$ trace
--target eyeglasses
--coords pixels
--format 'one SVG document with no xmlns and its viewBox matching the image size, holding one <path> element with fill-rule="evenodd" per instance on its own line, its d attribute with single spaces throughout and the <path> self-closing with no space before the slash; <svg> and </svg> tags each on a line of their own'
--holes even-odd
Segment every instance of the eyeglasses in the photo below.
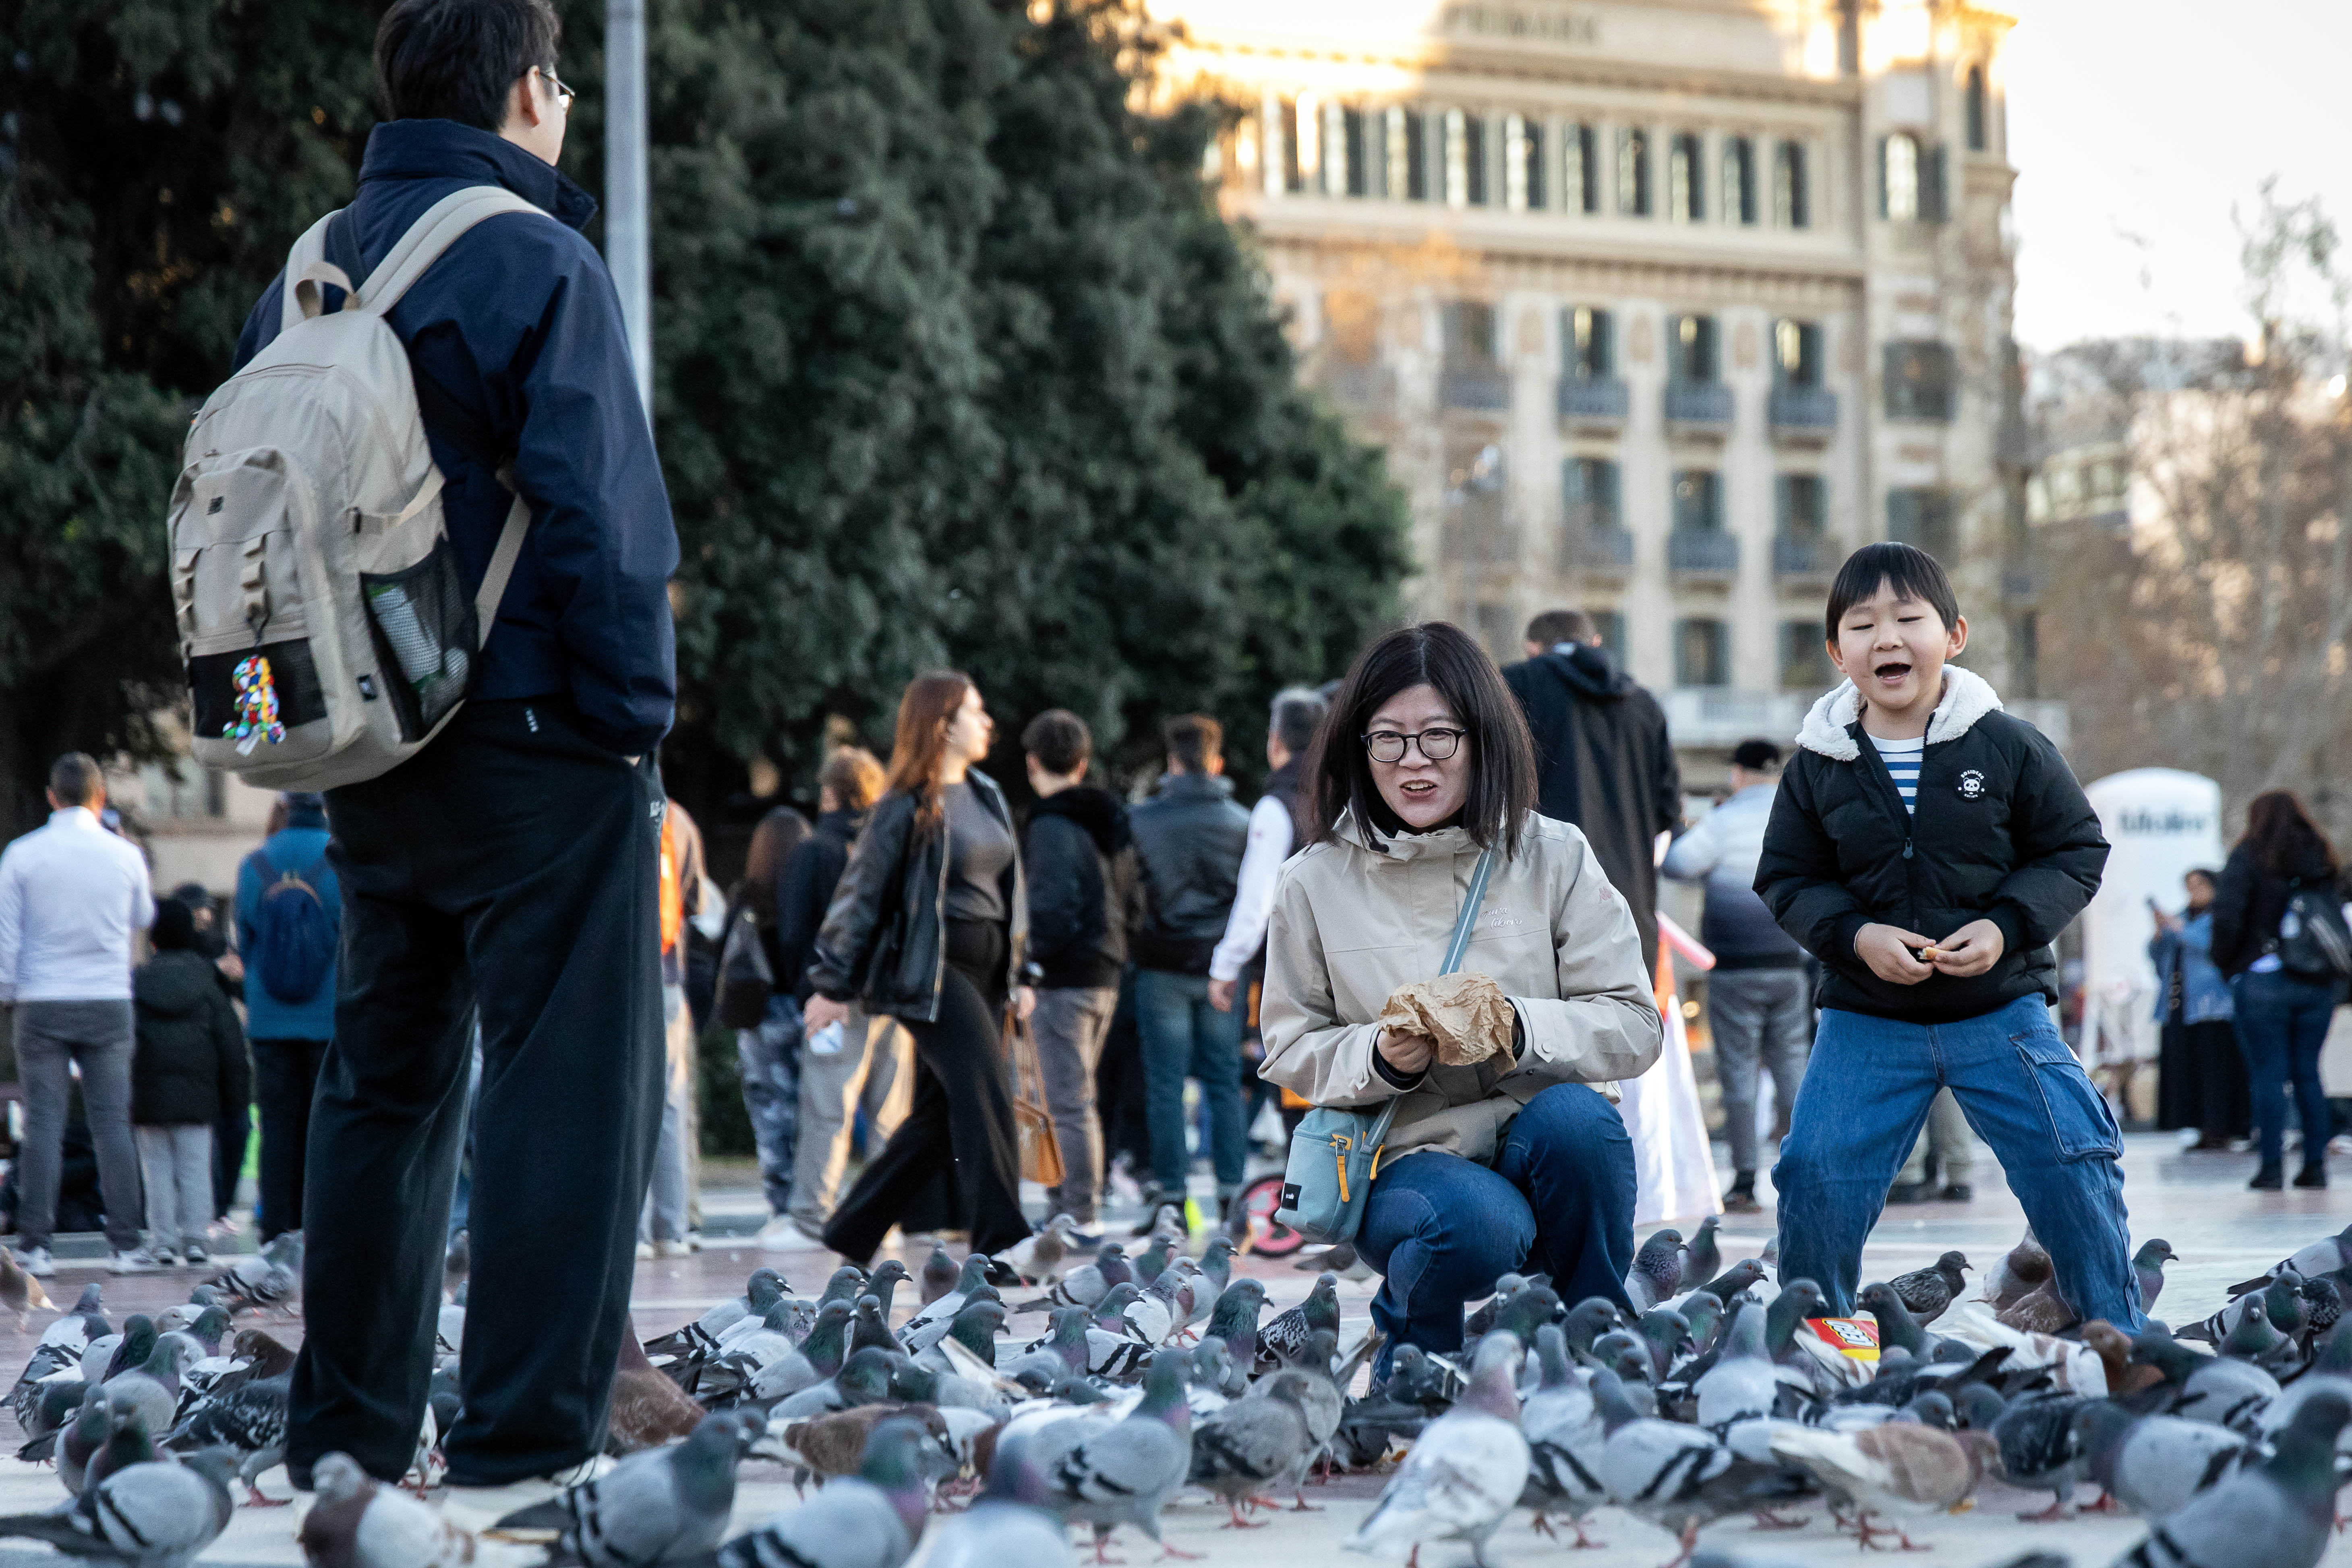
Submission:
<svg viewBox="0 0 2352 1568">
<path fill-rule="evenodd" d="M 1466 731 L 1452 728 L 1431 728 L 1413 735 L 1389 731 L 1373 731 L 1361 737 L 1372 761 L 1383 763 L 1395 763 L 1403 760 L 1408 745 L 1417 745 L 1423 758 L 1432 763 L 1446 761 L 1455 754 Z"/>
<path fill-rule="evenodd" d="M 524 74 L 543 76 L 548 81 L 562 105 L 567 110 L 576 95 L 574 90 L 561 81 L 554 68 L 549 67 L 535 67 Z"/>
</svg>

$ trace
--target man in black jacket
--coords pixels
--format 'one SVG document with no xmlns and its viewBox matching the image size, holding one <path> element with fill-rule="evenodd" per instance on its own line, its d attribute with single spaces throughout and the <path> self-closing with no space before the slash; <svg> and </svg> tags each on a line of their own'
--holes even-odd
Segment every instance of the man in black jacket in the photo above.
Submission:
<svg viewBox="0 0 2352 1568">
<path fill-rule="evenodd" d="M 1221 1213 L 1244 1183 L 1246 1146 L 1240 1088 L 1239 1014 L 1212 1005 L 1209 973 L 1213 954 L 1227 926 L 1246 842 L 1249 816 L 1232 798 L 1232 783 L 1223 777 L 1222 726 L 1205 715 L 1179 715 L 1164 722 L 1169 773 L 1153 796 L 1135 808 L 1130 818 L 1142 875 L 1145 914 L 1131 943 L 1153 1171 L 1148 1199 L 1184 1204 L 1189 1166 L 1182 1089 L 1187 1076 L 1199 1079 L 1210 1110 L 1212 1148 Z"/>
<path fill-rule="evenodd" d="M 1524 633 L 1528 659 L 1501 672 L 1528 716 L 1538 763 L 1538 808 L 1543 815 L 1574 825 L 1584 833 L 1603 869 L 1634 916 L 1649 973 L 1657 962 L 1655 841 L 1658 834 L 1674 830 L 1682 820 L 1681 782 L 1664 713 L 1654 697 L 1616 667 L 1591 619 L 1582 611 L 1558 609 L 1534 616 Z"/>
<path fill-rule="evenodd" d="M 1046 1193 L 1049 1212 L 1066 1213 L 1084 1229 L 1094 1226 L 1103 1172 L 1103 1141 L 1097 1103 L 1096 1072 L 1116 1005 L 1136 882 L 1135 858 L 1125 805 L 1111 792 L 1085 784 L 1091 752 L 1091 732 L 1076 714 L 1059 709 L 1039 714 L 1022 736 L 1029 781 L 1037 799 L 1027 822 L 1023 848 L 1030 917 L 1024 971 L 1038 997 L 1032 1023 L 1046 1100 L 1066 1165 L 1065 1182 Z"/>
</svg>

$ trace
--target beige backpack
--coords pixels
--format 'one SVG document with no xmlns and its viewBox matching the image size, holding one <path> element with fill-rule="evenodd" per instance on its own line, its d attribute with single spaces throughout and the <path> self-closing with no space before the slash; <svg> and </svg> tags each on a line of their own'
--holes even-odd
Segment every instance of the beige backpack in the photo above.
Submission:
<svg viewBox="0 0 2352 1568">
<path fill-rule="evenodd" d="M 493 185 L 458 191 L 425 211 L 356 290 L 345 270 L 326 259 L 331 214 L 295 242 L 286 266 L 281 331 L 208 400 L 191 428 L 169 515 L 172 592 L 190 692 L 194 760 L 266 789 L 322 790 L 378 776 L 420 751 L 462 704 L 530 520 L 526 501 L 516 496 L 478 595 L 467 598 L 443 521 L 442 475 L 429 454 L 407 352 L 385 319 L 394 303 L 457 237 L 481 220 L 510 211 L 547 216 L 521 197 Z M 331 283 L 348 295 L 340 311 L 322 314 L 322 288 Z"/>
</svg>

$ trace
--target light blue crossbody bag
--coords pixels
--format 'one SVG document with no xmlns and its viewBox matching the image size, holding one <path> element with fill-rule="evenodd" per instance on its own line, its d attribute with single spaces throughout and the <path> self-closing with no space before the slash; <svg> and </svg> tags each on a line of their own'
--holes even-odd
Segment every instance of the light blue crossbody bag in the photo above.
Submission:
<svg viewBox="0 0 2352 1568">
<path fill-rule="evenodd" d="M 1276 1222 L 1319 1242 L 1351 1242 L 1360 1229 L 1388 1133 L 1404 1096 L 1400 1093 L 1375 1112 L 1318 1106 L 1307 1112 L 1291 1138 Z M 1459 970 L 1483 903 L 1495 856 L 1489 847 L 1477 859 L 1440 973 L 1450 975 Z"/>
</svg>

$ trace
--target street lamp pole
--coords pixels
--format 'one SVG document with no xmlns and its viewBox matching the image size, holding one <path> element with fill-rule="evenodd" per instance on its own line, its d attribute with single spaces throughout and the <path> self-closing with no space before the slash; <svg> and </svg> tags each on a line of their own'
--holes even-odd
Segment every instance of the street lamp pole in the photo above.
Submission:
<svg viewBox="0 0 2352 1568">
<path fill-rule="evenodd" d="M 644 0 L 606 0 L 606 167 L 604 220 L 606 262 L 618 294 L 641 399 L 650 423 L 653 390 L 651 348 L 649 237 L 645 22 Z"/>
</svg>

